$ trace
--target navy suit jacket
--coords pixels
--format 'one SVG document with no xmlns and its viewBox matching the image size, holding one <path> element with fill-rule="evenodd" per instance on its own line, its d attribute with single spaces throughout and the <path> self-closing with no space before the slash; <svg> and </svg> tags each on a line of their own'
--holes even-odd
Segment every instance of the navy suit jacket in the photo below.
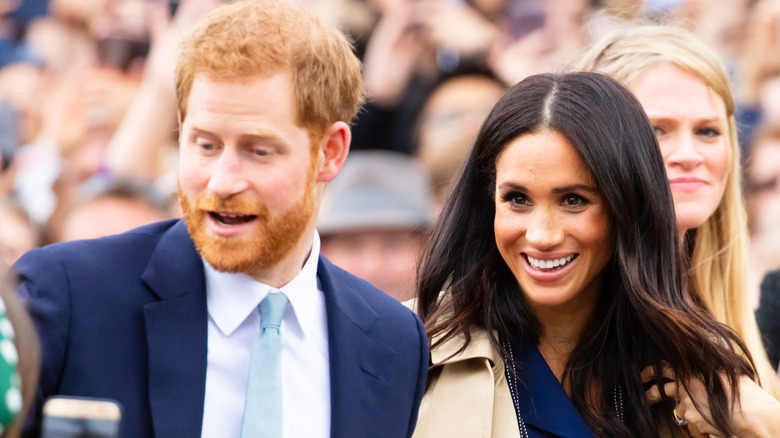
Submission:
<svg viewBox="0 0 780 438">
<path fill-rule="evenodd" d="M 149 225 L 120 235 L 95 240 L 61 243 L 33 250 L 19 260 L 14 269 L 19 280 L 19 291 L 35 322 L 44 355 L 34 416 L 40 416 L 41 402 L 46 397 L 54 395 L 112 398 L 123 404 L 122 437 L 198 437 L 201 433 L 207 360 L 207 311 L 203 263 L 182 221 L 174 220 Z M 420 320 L 409 310 L 376 288 L 319 257 L 318 275 L 325 297 L 329 339 L 331 386 L 331 437 L 411 437 L 424 388 L 428 362 L 427 340 Z"/>
</svg>

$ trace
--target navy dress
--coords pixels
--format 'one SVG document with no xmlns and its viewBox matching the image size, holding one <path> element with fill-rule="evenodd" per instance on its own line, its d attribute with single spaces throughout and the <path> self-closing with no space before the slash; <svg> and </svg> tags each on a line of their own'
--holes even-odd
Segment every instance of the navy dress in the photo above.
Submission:
<svg viewBox="0 0 780 438">
<path fill-rule="evenodd" d="M 518 426 L 521 430 L 521 437 L 538 438 L 561 437 L 570 438 L 595 437 L 585 422 L 560 383 L 535 345 L 530 342 L 519 342 L 513 341 L 508 346 L 518 366 L 514 368 L 519 380 L 513 379 L 511 375 L 512 363 L 506 362 L 507 376 L 518 416 Z M 518 385 L 517 389 L 512 388 L 515 381 Z"/>
</svg>

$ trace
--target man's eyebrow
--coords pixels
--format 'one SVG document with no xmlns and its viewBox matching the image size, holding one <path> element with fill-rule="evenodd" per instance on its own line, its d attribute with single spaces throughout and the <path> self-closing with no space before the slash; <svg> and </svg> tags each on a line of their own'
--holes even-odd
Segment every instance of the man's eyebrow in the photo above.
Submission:
<svg viewBox="0 0 780 438">
<path fill-rule="evenodd" d="M 258 130 L 246 132 L 240 135 L 241 138 L 254 138 L 266 140 L 277 141 L 282 142 L 283 140 L 279 133 L 273 130 Z M 193 135 L 218 136 L 214 133 L 206 129 L 193 125 L 190 129 Z"/>
</svg>

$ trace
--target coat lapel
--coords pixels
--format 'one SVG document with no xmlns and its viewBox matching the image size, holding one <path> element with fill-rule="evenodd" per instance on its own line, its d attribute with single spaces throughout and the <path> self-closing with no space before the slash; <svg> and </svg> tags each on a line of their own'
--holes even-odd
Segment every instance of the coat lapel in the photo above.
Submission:
<svg viewBox="0 0 780 438">
<path fill-rule="evenodd" d="M 465 334 L 460 334 L 443 342 L 431 351 L 432 366 L 441 366 L 441 372 L 424 397 L 420 409 L 420 420 L 415 431 L 414 438 L 459 436 L 466 437 L 506 437 L 495 430 L 496 419 L 505 419 L 509 416 L 502 416 L 507 410 L 496 404 L 497 394 L 500 390 L 496 385 L 497 378 L 494 374 L 493 364 L 501 364 L 501 356 L 491 344 L 489 333 L 480 327 L 472 326 L 469 331 L 471 339 L 468 345 L 462 350 L 466 338 Z M 515 425 L 513 433 L 509 436 L 519 436 L 519 429 Z M 511 419 L 515 417 L 514 408 L 510 405 Z"/>
<path fill-rule="evenodd" d="M 161 238 L 142 277 L 145 284 L 159 297 L 159 301 L 143 306 L 149 355 L 149 397 L 155 437 L 201 436 L 207 359 L 207 313 L 204 272 L 202 262 L 187 231 L 184 222 L 180 221 Z"/>
<path fill-rule="evenodd" d="M 376 341 L 368 334 L 378 317 L 377 313 L 363 300 L 359 291 L 336 279 L 333 265 L 321 256 L 318 265 L 318 275 L 325 297 L 328 326 L 331 384 L 331 437 L 372 436 L 378 432 L 370 428 L 370 418 L 357 418 L 376 411 L 373 407 L 380 405 L 378 398 L 392 390 L 393 383 L 384 378 L 386 368 L 393 365 L 393 349 Z"/>
</svg>

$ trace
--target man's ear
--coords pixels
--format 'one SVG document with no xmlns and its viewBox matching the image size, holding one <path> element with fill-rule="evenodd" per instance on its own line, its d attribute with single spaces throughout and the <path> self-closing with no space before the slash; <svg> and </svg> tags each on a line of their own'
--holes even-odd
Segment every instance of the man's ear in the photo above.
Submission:
<svg viewBox="0 0 780 438">
<path fill-rule="evenodd" d="M 320 163 L 317 178 L 317 182 L 329 182 L 335 178 L 339 172 L 348 154 L 351 140 L 351 132 L 349 126 L 342 121 L 338 121 L 329 126 L 326 130 L 320 142 L 319 157 Z"/>
<path fill-rule="evenodd" d="M 176 139 L 179 144 L 181 142 L 182 122 L 182 116 L 181 111 L 177 111 L 177 118 L 176 135 Z"/>
</svg>

